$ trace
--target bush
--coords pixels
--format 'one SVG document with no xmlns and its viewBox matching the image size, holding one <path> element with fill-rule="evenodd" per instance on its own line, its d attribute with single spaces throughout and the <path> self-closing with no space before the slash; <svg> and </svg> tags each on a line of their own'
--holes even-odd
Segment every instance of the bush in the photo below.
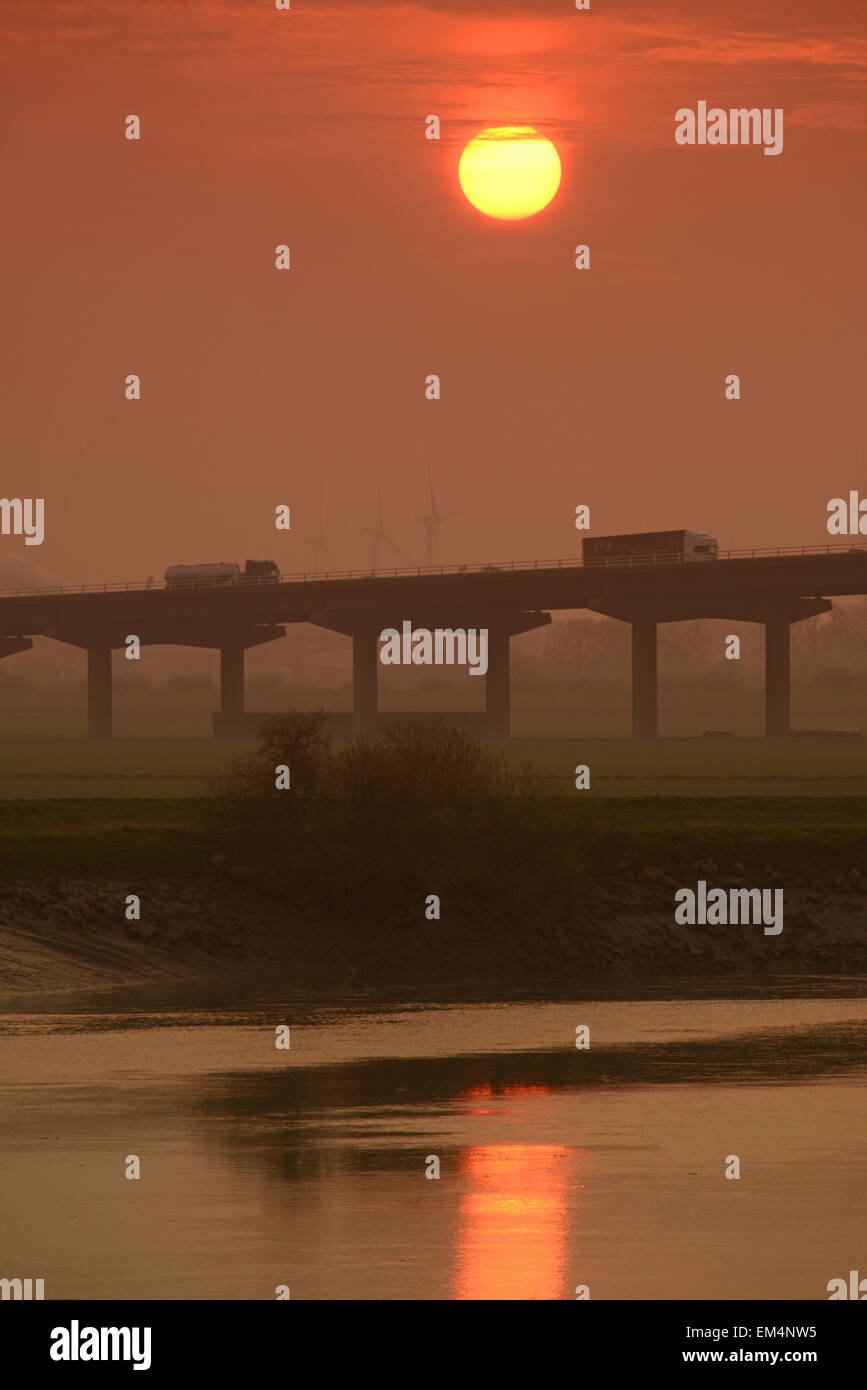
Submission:
<svg viewBox="0 0 867 1390">
<path fill-rule="evenodd" d="M 491 871 L 506 883 L 523 874 L 517 791 L 535 793 L 537 785 L 511 777 L 503 754 L 490 749 L 469 734 L 443 722 L 396 721 L 381 732 L 334 748 L 323 736 L 323 714 L 293 713 L 268 721 L 253 751 L 238 758 L 211 786 L 219 813 L 232 827 L 234 849 L 264 864 L 266 880 L 276 874 L 281 891 L 292 899 L 294 910 L 360 915 L 382 921 L 414 911 L 430 892 L 443 893 L 470 911 L 491 904 Z M 290 768 L 291 788 L 275 789 L 275 768 L 282 764 Z"/>
<path fill-rule="evenodd" d="M 347 744 L 334 756 L 335 792 L 351 801 L 364 803 L 370 809 L 392 806 L 403 811 L 444 807 L 466 800 L 505 795 L 512 784 L 504 756 L 488 749 L 469 734 L 443 722 L 414 720 L 396 722 L 377 735 L 364 737 Z"/>
<path fill-rule="evenodd" d="M 234 760 L 222 775 L 211 780 L 210 789 L 213 797 L 246 817 L 250 802 L 264 803 L 272 820 L 278 803 L 283 810 L 292 810 L 299 801 L 327 790 L 329 778 L 329 746 L 323 734 L 324 712 L 304 713 L 293 711 L 269 721 L 260 732 L 254 749 Z M 279 790 L 276 786 L 277 766 L 289 767 L 290 790 Z"/>
</svg>

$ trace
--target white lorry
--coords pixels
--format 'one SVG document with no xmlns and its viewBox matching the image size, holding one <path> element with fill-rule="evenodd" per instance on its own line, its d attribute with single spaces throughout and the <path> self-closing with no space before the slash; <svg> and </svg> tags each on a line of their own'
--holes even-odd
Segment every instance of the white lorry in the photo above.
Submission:
<svg viewBox="0 0 867 1390">
<path fill-rule="evenodd" d="M 671 530 L 584 538 L 582 551 L 584 564 L 624 564 L 712 560 L 718 557 L 718 544 L 716 539 L 704 533 L 685 530 Z"/>
</svg>

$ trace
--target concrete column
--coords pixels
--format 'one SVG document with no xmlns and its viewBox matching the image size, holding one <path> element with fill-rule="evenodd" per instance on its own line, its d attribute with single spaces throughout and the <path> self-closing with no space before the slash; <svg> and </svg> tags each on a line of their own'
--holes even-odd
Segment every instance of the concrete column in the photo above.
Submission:
<svg viewBox="0 0 867 1390">
<path fill-rule="evenodd" d="M 765 622 L 765 688 L 766 710 L 766 737 L 788 737 L 791 727 L 790 662 L 790 622 L 784 618 L 774 618 Z"/>
<path fill-rule="evenodd" d="M 485 692 L 488 733 L 495 738 L 506 739 L 510 738 L 510 648 L 511 634 L 507 627 L 498 626 L 488 628 L 488 667 Z"/>
<path fill-rule="evenodd" d="M 657 737 L 657 622 L 642 618 L 632 621 L 632 736 L 637 739 L 652 740 Z"/>
<path fill-rule="evenodd" d="M 353 697 L 354 731 L 356 735 L 372 733 L 376 730 L 378 702 L 378 629 L 367 629 L 353 633 Z"/>
<path fill-rule="evenodd" d="M 220 669 L 221 715 L 240 715 L 244 714 L 245 692 L 245 649 L 239 642 L 220 647 Z"/>
<path fill-rule="evenodd" d="M 88 645 L 87 685 L 88 697 L 88 737 L 92 740 L 110 739 L 112 735 L 112 649 L 108 644 Z"/>
</svg>

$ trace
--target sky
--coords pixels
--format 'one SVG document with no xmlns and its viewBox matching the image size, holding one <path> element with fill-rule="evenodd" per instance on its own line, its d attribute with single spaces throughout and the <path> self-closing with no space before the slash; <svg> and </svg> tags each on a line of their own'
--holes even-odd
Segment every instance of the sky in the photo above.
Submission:
<svg viewBox="0 0 867 1390">
<path fill-rule="evenodd" d="M 580 12 L 567 0 L 333 4 L 298 0 L 284 13 L 267 0 L 4 0 L 0 13 L 2 59 L 3 303 L 0 496 L 45 498 L 46 540 L 40 548 L 0 535 L 0 558 L 15 556 L 75 584 L 143 580 L 172 564 L 273 557 L 285 574 L 311 569 L 321 509 L 333 568 L 369 567 L 380 467 L 386 528 L 408 563 L 424 564 L 428 461 L 441 511 L 461 513 L 442 527 L 437 561 L 448 564 L 577 556 L 576 505 L 589 505 L 593 534 L 684 527 L 711 532 L 724 547 L 825 544 L 828 499 L 866 486 L 863 351 L 867 24 L 856 0 L 645 4 L 599 0 Z M 468 204 L 456 179 L 460 150 L 484 127 L 530 123 L 557 145 L 564 172 L 559 194 L 538 216 L 509 224 L 486 217 Z M 784 152 L 676 145 L 675 110 L 709 105 L 784 108 Z M 123 398 L 127 374 L 141 376 L 141 401 Z M 141 117 L 141 141 L 124 139 L 126 115 Z M 591 246 L 591 269 L 575 270 L 575 245 Z M 741 376 L 741 400 L 724 399 L 727 374 Z M 290 245 L 291 270 L 275 270 L 275 246 Z M 274 530 L 276 506 L 291 507 L 291 530 Z M 441 400 L 424 398 L 429 373 L 441 377 Z M 441 140 L 425 139 L 427 115 L 440 116 Z M 383 546 L 380 564 L 404 563 Z"/>
</svg>

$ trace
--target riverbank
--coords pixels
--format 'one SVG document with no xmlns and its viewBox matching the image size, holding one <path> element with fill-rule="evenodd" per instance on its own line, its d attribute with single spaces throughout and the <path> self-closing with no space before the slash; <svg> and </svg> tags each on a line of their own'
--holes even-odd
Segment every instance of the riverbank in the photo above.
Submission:
<svg viewBox="0 0 867 1390">
<path fill-rule="evenodd" d="M 310 921 L 293 916 L 291 903 L 256 902 L 248 880 L 216 869 L 211 877 L 154 881 L 141 886 L 141 921 L 125 920 L 126 884 L 102 878 L 60 878 L 47 883 L 5 883 L 0 894 L 0 995 L 37 991 L 108 988 L 124 984 L 199 982 L 258 972 L 272 983 L 279 977 L 287 991 L 407 987 L 420 991 L 445 985 L 499 986 L 509 992 L 537 978 L 556 978 L 565 983 L 612 972 L 633 977 L 669 974 L 713 982 L 721 975 L 856 973 L 867 970 L 866 881 L 852 877 L 830 885 L 804 880 L 784 885 L 784 929 L 776 936 L 765 935 L 761 926 L 680 926 L 674 921 L 674 886 L 667 878 L 644 879 L 648 865 L 615 881 L 596 884 L 571 919 L 506 920 L 445 910 L 439 922 L 426 920 L 422 909 L 383 921 Z M 728 874 L 714 873 L 714 886 L 737 886 Z"/>
<path fill-rule="evenodd" d="M 596 805 L 577 796 L 504 800 L 450 810 L 448 823 L 416 818 L 384 826 L 373 816 L 360 841 L 356 824 L 312 837 L 302 826 L 287 822 L 275 839 L 262 841 L 219 823 L 209 801 L 77 801 L 0 804 L 0 994 L 152 982 L 199 981 L 259 970 L 295 990 L 483 985 L 512 990 L 542 977 L 579 981 L 589 973 L 690 975 L 711 982 L 720 974 L 859 972 L 867 968 L 867 798 L 640 798 Z M 710 888 L 782 890 L 783 930 L 772 936 L 759 925 L 679 925 L 675 919 L 675 892 L 703 881 Z"/>
</svg>

